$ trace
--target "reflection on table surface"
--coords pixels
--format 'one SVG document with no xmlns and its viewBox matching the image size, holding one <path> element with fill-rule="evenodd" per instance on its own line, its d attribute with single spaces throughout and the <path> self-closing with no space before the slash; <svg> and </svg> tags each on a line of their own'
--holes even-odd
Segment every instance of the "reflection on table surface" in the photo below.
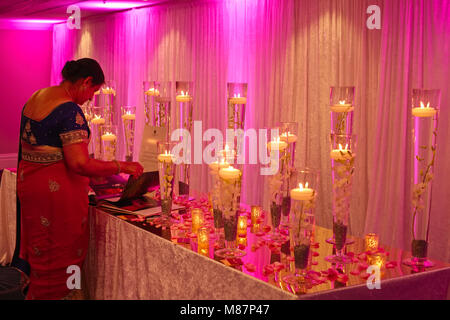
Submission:
<svg viewBox="0 0 450 320">
<path fill-rule="evenodd" d="M 353 262 L 345 265 L 337 265 L 327 262 L 324 258 L 333 253 L 333 245 L 325 242 L 332 237 L 332 230 L 321 227 L 315 226 L 313 243 L 316 245 L 310 250 L 310 261 L 309 274 L 314 276 L 312 281 L 308 281 L 309 285 L 295 288 L 290 288 L 283 280 L 284 276 L 294 272 L 295 268 L 295 263 L 293 259 L 293 251 L 288 240 L 283 244 L 272 243 L 264 240 L 264 234 L 270 230 L 261 223 L 257 229 L 252 226 L 250 216 L 248 216 L 248 225 L 246 237 L 237 238 L 241 249 L 245 250 L 246 255 L 239 259 L 230 259 L 222 260 L 213 254 L 220 247 L 215 244 L 216 240 L 211 233 L 209 249 L 209 257 L 251 276 L 271 284 L 286 291 L 298 294 L 321 292 L 337 288 L 361 285 L 366 286 L 369 275 L 366 271 L 369 264 L 380 264 L 376 260 L 376 255 L 365 253 L 365 243 L 363 239 L 353 237 L 354 243 L 347 245 L 347 253 L 354 254 Z M 119 216 L 120 218 L 160 236 L 181 246 L 196 251 L 196 240 L 190 229 L 191 220 L 189 214 L 182 212 L 173 219 L 171 228 L 163 229 L 158 223 L 158 219 L 137 219 L 130 216 Z M 444 268 L 450 265 L 435 260 L 435 267 L 419 270 L 415 270 L 403 264 L 402 261 L 410 257 L 411 253 L 402 250 L 380 245 L 380 250 L 377 252 L 385 255 L 385 260 L 381 263 L 380 281 L 396 278 L 424 271 Z M 205 214 L 206 224 L 212 226 L 212 216 Z"/>
</svg>

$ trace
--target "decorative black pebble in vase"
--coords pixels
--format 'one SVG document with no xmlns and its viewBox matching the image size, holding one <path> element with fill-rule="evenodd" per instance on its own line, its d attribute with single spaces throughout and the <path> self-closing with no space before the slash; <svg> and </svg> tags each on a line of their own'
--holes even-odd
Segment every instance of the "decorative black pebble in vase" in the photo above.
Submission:
<svg viewBox="0 0 450 320">
<path fill-rule="evenodd" d="M 237 230 L 237 217 L 233 216 L 228 218 L 224 217 L 223 219 L 224 223 L 224 228 L 225 240 L 229 241 L 233 241 L 236 240 Z"/>
<path fill-rule="evenodd" d="M 217 228 L 223 228 L 224 226 L 223 216 L 223 212 L 221 210 L 217 209 L 213 209 L 214 223 L 214 227 Z"/>
<path fill-rule="evenodd" d="M 278 227 L 280 223 L 281 215 L 281 205 L 278 205 L 274 203 L 272 203 L 270 210 L 271 212 L 272 224 L 274 228 Z"/>
<path fill-rule="evenodd" d="M 310 246 L 305 244 L 295 245 L 294 247 L 295 267 L 298 269 L 303 269 L 307 267 L 308 263 Z"/>
<path fill-rule="evenodd" d="M 288 197 L 283 197 L 282 206 L 282 212 L 283 216 L 289 216 L 290 212 L 291 204 L 291 200 L 290 196 L 286 196 Z"/>
<path fill-rule="evenodd" d="M 337 250 L 341 250 L 343 248 L 346 241 L 347 227 L 341 222 L 338 221 L 333 223 L 333 231 L 335 238 L 335 245 Z"/>
<path fill-rule="evenodd" d="M 427 256 L 427 242 L 424 240 L 413 240 L 412 243 L 412 256 L 418 258 L 426 258 Z"/>
</svg>

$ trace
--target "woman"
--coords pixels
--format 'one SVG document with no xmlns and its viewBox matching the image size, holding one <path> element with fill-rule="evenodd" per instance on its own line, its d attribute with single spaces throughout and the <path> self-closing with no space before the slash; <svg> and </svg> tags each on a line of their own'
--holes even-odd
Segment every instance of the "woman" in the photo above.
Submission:
<svg viewBox="0 0 450 320">
<path fill-rule="evenodd" d="M 34 93 L 25 106 L 22 112 L 20 133 L 21 137 L 17 183 L 17 189 L 21 215 L 20 257 L 30 264 L 30 284 L 26 299 L 61 299 L 67 297 L 70 291 L 66 283 L 72 273 L 67 273 L 69 266 L 76 265 L 81 269 L 88 247 L 88 192 L 89 177 L 104 177 L 122 172 L 136 176 L 142 175 L 143 168 L 138 162 L 99 161 L 88 157 L 88 146 L 90 131 L 83 113 L 79 106 L 91 98 L 104 82 L 104 74 L 99 64 L 93 59 L 84 58 L 76 61 L 68 61 L 62 71 L 63 80 L 60 85 L 42 89 Z"/>
</svg>

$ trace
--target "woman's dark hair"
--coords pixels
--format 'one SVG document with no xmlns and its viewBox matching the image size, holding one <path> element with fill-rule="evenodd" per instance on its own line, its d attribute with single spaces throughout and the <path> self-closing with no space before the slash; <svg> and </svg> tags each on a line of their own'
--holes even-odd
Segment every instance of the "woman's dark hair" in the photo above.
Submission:
<svg viewBox="0 0 450 320">
<path fill-rule="evenodd" d="M 73 83 L 80 79 L 84 79 L 88 77 L 92 77 L 92 83 L 95 85 L 104 84 L 105 80 L 104 74 L 99 64 L 96 60 L 88 58 L 81 58 L 83 59 L 67 61 L 63 68 L 62 73 L 63 80 L 67 80 Z"/>
</svg>

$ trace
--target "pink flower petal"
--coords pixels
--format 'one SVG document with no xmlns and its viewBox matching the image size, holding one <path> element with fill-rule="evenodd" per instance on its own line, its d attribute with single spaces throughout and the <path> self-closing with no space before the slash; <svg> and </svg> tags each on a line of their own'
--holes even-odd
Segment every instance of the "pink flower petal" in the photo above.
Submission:
<svg viewBox="0 0 450 320">
<path fill-rule="evenodd" d="M 369 266 L 368 264 L 364 262 L 360 262 L 358 265 L 359 270 L 367 270 L 368 266 Z"/>
<path fill-rule="evenodd" d="M 250 263 L 246 263 L 245 265 L 244 263 L 244 267 L 245 267 L 247 271 L 251 272 L 255 272 L 256 270 L 256 268 L 254 264 Z"/>
<path fill-rule="evenodd" d="M 346 283 L 348 280 L 349 279 L 347 275 L 345 274 L 339 274 L 337 277 L 337 281 L 341 282 L 342 283 Z"/>
<path fill-rule="evenodd" d="M 351 271 L 350 272 L 351 275 L 355 275 L 355 276 L 360 274 L 360 273 L 359 269 L 355 269 Z"/>
<path fill-rule="evenodd" d="M 369 278 L 370 274 L 366 273 L 361 273 L 360 277 L 363 279 L 367 280 Z"/>
</svg>

